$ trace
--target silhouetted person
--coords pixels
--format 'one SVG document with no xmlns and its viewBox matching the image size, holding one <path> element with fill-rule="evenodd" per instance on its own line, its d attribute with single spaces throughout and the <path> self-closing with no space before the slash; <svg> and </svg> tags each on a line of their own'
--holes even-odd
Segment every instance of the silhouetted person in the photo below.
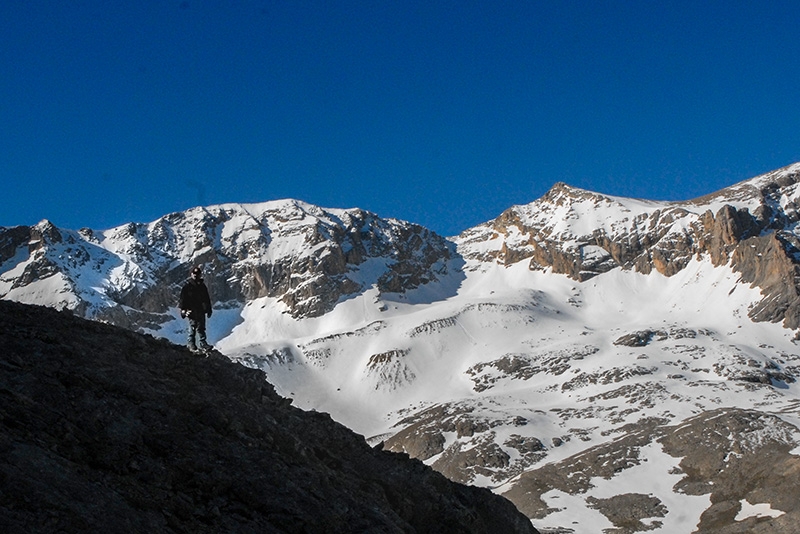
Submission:
<svg viewBox="0 0 800 534">
<path fill-rule="evenodd" d="M 179 307 L 181 311 L 181 316 L 189 319 L 188 347 L 193 351 L 201 350 L 205 351 L 211 348 L 206 339 L 206 316 L 211 318 L 212 308 L 209 293 L 202 277 L 202 269 L 198 267 L 193 267 L 189 281 L 183 287 L 180 294 Z"/>
</svg>

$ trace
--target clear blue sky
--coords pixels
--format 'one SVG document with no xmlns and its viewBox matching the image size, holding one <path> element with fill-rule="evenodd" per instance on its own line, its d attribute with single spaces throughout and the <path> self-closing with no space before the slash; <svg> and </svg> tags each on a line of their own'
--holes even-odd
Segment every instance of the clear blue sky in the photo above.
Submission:
<svg viewBox="0 0 800 534">
<path fill-rule="evenodd" d="M 0 10 L 0 226 L 33 224 L 46 217 L 61 227 L 102 229 L 133 221 L 144 222 L 197 205 L 295 198 L 326 207 L 367 209 L 381 216 L 412 220 L 447 236 L 492 218 L 512 205 L 532 202 L 558 181 L 608 194 L 663 200 L 689 199 L 800 160 L 800 1 L 465 1 L 139 0 L 2 0 Z"/>
</svg>

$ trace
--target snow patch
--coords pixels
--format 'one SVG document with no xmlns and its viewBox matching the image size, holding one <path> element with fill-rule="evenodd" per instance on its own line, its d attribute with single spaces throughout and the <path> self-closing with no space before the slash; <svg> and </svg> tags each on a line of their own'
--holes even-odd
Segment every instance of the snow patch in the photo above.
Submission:
<svg viewBox="0 0 800 534">
<path fill-rule="evenodd" d="M 780 510 L 773 510 L 769 503 L 750 504 L 746 499 L 740 500 L 741 508 L 735 518 L 735 521 L 742 521 L 752 517 L 758 518 L 765 517 L 777 518 L 785 514 L 785 512 Z"/>
</svg>

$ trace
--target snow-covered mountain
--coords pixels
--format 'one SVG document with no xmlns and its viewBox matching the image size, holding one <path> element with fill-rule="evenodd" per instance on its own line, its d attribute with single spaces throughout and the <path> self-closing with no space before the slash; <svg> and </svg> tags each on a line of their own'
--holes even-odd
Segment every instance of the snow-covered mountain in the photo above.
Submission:
<svg viewBox="0 0 800 534">
<path fill-rule="evenodd" d="M 672 203 L 616 198 L 558 184 L 532 204 L 512 207 L 495 219 L 447 240 L 415 224 L 381 218 L 361 210 L 330 210 L 294 201 L 206 207 L 169 215 L 149 224 L 132 224 L 102 232 L 62 230 L 45 221 L 36 226 L 0 229 L 0 297 L 70 309 L 78 313 L 181 341 L 185 327 L 174 308 L 177 292 L 192 265 L 204 263 L 216 310 L 210 322 L 212 341 L 230 358 L 265 370 L 279 391 L 303 407 L 326 412 L 376 443 L 421 459 L 454 480 L 490 487 L 514 501 L 543 532 L 744 532 L 791 532 L 798 520 L 800 429 L 798 302 L 800 163 L 691 201 Z"/>
<path fill-rule="evenodd" d="M 203 265 L 218 306 L 224 310 L 238 308 L 259 297 L 275 297 L 283 311 L 295 318 L 317 317 L 331 310 L 340 300 L 350 298 L 371 286 L 383 291 L 403 291 L 437 279 L 455 247 L 421 226 L 394 220 L 384 220 L 362 210 L 327 210 L 294 200 L 256 204 L 228 204 L 173 213 L 148 224 L 129 224 L 101 232 L 85 228 L 78 231 L 59 229 L 46 220 L 33 227 L 0 228 L 0 294 L 3 298 L 74 310 L 83 315 L 134 328 L 163 332 L 164 326 L 174 320 L 176 289 L 186 280 L 192 265 Z"/>
</svg>

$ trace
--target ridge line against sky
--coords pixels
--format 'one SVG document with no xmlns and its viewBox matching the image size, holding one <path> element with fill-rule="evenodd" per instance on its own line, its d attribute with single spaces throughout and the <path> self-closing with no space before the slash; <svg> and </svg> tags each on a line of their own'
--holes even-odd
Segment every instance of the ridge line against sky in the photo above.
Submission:
<svg viewBox="0 0 800 534">
<path fill-rule="evenodd" d="M 293 198 L 328 208 L 357 208 L 423 225 L 443 235 L 452 235 L 493 218 L 512 205 L 533 202 L 557 182 L 611 195 L 656 200 L 689 200 L 800 160 L 800 42 L 796 35 L 800 3 L 781 0 L 764 3 L 742 1 L 674 2 L 403 1 L 303 2 L 185 0 L 153 2 L 6 0 L 0 7 L 0 226 L 31 225 L 46 217 L 60 227 L 104 229 L 133 221 L 144 222 L 198 205 L 257 202 Z"/>
</svg>

